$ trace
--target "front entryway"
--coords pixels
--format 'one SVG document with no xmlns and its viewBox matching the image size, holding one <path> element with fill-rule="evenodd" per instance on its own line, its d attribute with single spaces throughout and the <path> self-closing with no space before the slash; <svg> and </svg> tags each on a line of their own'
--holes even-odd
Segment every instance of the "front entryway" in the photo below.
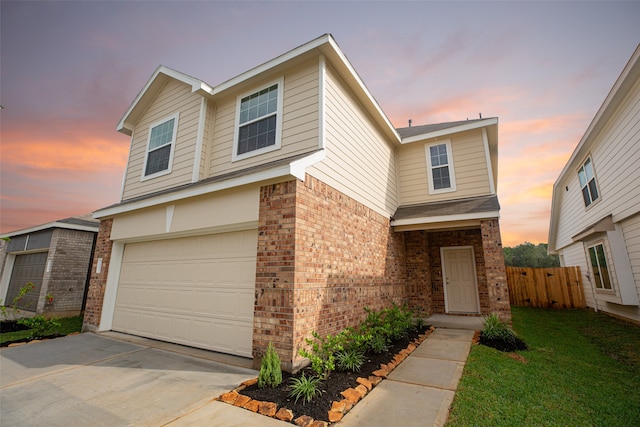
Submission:
<svg viewBox="0 0 640 427">
<path fill-rule="evenodd" d="M 447 313 L 479 313 L 477 282 L 476 277 L 474 252 L 471 246 L 465 247 L 453 247 L 441 248 L 444 290 L 445 296 L 445 307 Z"/>
</svg>

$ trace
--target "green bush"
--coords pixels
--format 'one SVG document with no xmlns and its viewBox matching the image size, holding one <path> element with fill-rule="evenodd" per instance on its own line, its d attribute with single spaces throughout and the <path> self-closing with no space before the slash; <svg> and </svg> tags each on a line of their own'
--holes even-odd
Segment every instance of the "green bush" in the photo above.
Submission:
<svg viewBox="0 0 640 427">
<path fill-rule="evenodd" d="M 346 371 L 359 372 L 361 368 L 365 361 L 365 356 L 363 352 L 355 349 L 349 350 L 342 350 L 337 352 L 336 355 L 337 368 L 341 371 Z"/>
<path fill-rule="evenodd" d="M 60 322 L 53 318 L 52 319 L 48 319 L 41 315 L 36 316 L 31 318 L 22 318 L 17 320 L 17 323 L 25 326 L 31 330 L 29 338 L 41 338 L 51 334 L 53 329 L 61 326 Z"/>
<path fill-rule="evenodd" d="M 322 383 L 320 378 L 313 376 L 307 377 L 303 374 L 299 377 L 295 378 L 291 378 L 290 391 L 289 395 L 294 398 L 296 403 L 301 397 L 303 400 L 303 404 L 310 402 L 317 396 L 323 393 L 325 391 L 320 388 Z"/>
<path fill-rule="evenodd" d="M 258 387 L 262 388 L 266 386 L 272 387 L 276 387 L 282 383 L 282 377 L 281 362 L 279 357 L 274 348 L 272 343 L 270 341 L 265 354 L 262 360 L 258 378 Z"/>
<path fill-rule="evenodd" d="M 513 344 L 516 340 L 516 333 L 502 321 L 496 313 L 492 313 L 485 317 L 483 321 L 482 337 L 488 340 L 499 340 Z"/>
<path fill-rule="evenodd" d="M 335 353 L 343 349 L 343 345 L 346 335 L 341 333 L 335 336 L 329 335 L 325 337 L 321 337 L 317 332 L 313 331 L 312 335 L 314 339 L 306 339 L 307 344 L 312 348 L 309 350 L 303 348 L 299 350 L 299 354 L 310 360 L 312 369 L 321 380 L 326 380 L 329 376 L 331 372 L 335 370 Z"/>
</svg>

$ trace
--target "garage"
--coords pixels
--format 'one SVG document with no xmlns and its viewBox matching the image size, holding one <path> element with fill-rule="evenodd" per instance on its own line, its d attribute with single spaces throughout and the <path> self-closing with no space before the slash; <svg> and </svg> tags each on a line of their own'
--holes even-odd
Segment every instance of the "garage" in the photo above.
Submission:
<svg viewBox="0 0 640 427">
<path fill-rule="evenodd" d="M 37 305 L 46 265 L 48 252 L 41 252 L 16 255 L 6 297 L 10 305 L 16 297 L 19 296 L 20 289 L 28 283 L 33 283 L 35 287 L 24 295 L 19 301 L 16 301 L 16 307 L 21 309 L 36 310 Z"/>
<path fill-rule="evenodd" d="M 112 326 L 113 330 L 175 343 L 247 357 L 252 357 L 253 317 L 257 243 L 257 229 L 242 231 L 171 239 L 130 243 L 125 243 Z"/>
</svg>

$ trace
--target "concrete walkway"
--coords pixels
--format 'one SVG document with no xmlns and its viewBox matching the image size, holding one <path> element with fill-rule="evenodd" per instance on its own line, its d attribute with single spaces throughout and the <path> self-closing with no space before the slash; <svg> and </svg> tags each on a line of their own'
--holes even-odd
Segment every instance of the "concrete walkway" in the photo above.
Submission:
<svg viewBox="0 0 640 427">
<path fill-rule="evenodd" d="M 381 383 L 376 387 L 343 418 L 337 425 L 341 427 L 369 426 L 374 427 L 402 426 L 407 427 L 443 426 L 447 421 L 450 407 L 470 349 L 474 330 L 438 328 L 406 359 Z"/>
</svg>

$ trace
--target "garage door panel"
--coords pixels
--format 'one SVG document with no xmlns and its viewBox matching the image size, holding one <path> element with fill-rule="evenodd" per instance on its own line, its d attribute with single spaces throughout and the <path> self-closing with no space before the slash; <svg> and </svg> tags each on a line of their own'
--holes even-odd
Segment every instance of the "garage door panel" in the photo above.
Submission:
<svg viewBox="0 0 640 427">
<path fill-rule="evenodd" d="M 247 231 L 176 239 L 154 242 L 131 243 L 126 245 L 123 259 L 112 327 L 116 330 L 188 345 L 251 357 L 257 238 L 257 230 Z"/>
</svg>

